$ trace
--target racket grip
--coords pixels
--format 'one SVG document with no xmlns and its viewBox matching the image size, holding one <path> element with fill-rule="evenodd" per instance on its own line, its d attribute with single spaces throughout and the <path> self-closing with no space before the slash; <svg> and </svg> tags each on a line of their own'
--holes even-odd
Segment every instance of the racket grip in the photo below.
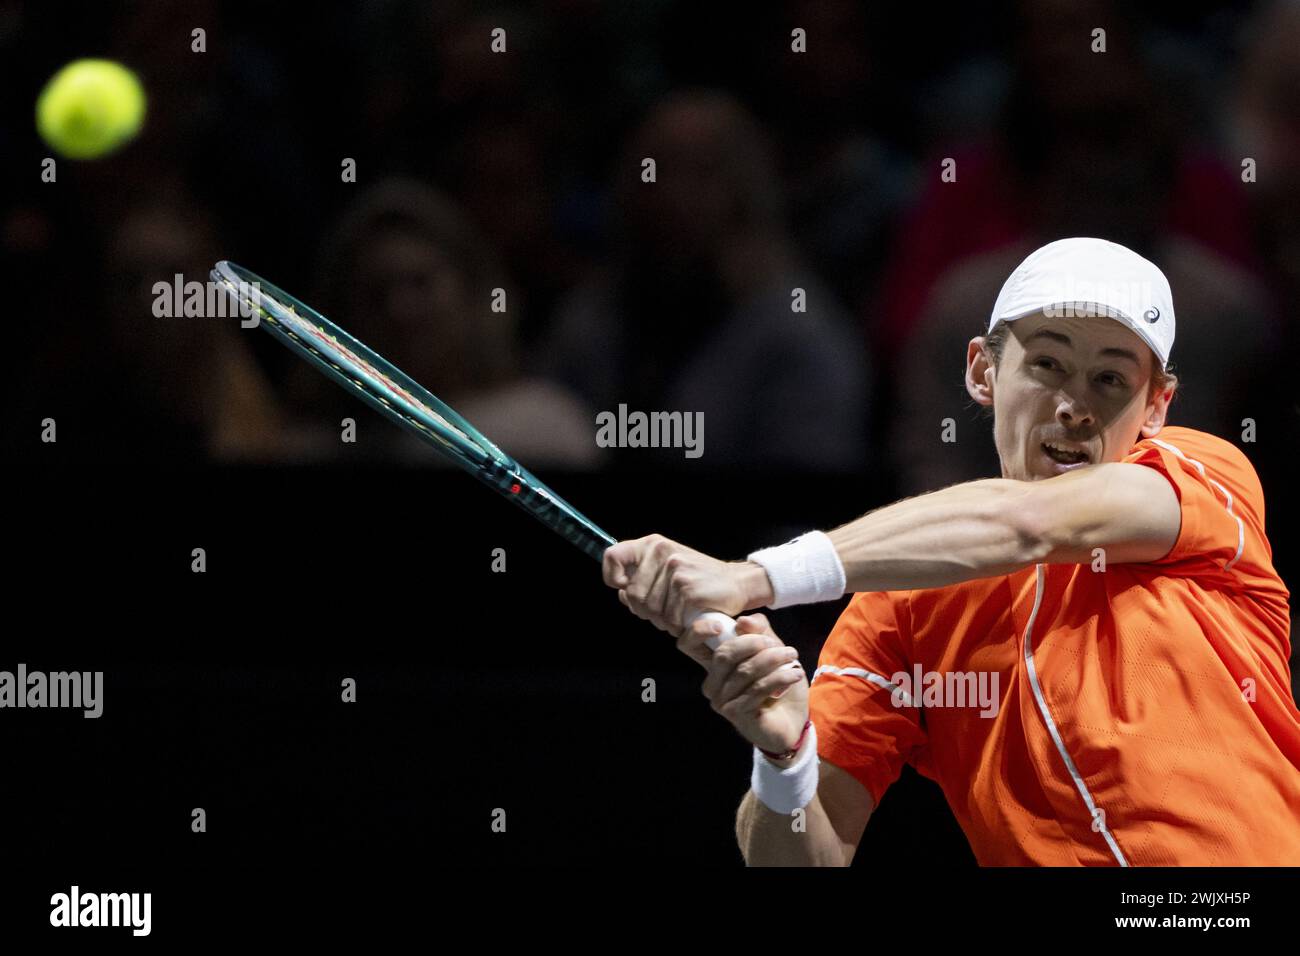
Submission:
<svg viewBox="0 0 1300 956">
<path fill-rule="evenodd" d="M 722 632 L 706 639 L 705 644 L 712 650 L 716 650 L 723 642 L 736 637 L 735 621 L 723 613 L 715 611 L 697 611 L 688 616 L 686 623 L 687 627 L 691 627 L 697 619 L 703 619 L 707 621 L 715 621 L 723 626 Z"/>
</svg>

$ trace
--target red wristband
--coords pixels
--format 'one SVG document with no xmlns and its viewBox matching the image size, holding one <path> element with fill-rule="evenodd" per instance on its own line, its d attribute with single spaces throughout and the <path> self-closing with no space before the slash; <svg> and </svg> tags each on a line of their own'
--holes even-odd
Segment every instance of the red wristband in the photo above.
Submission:
<svg viewBox="0 0 1300 956">
<path fill-rule="evenodd" d="M 799 737 L 793 747 L 788 751 L 784 753 L 774 753 L 758 748 L 762 754 L 771 759 L 776 760 L 783 760 L 792 758 L 796 755 L 803 743 L 812 724 L 811 717 L 806 722 Z"/>
</svg>

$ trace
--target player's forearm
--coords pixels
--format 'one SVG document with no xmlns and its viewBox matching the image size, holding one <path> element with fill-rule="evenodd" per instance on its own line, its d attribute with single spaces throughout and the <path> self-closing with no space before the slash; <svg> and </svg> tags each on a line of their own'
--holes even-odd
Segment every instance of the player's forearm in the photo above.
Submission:
<svg viewBox="0 0 1300 956">
<path fill-rule="evenodd" d="M 843 846 L 817 797 L 802 811 L 802 821 L 796 827 L 796 816 L 778 813 L 759 802 L 752 790 L 746 793 L 737 813 L 736 830 L 738 845 L 748 866 L 846 866 Z"/>
<path fill-rule="evenodd" d="M 982 479 L 894 503 L 829 532 L 828 536 L 844 568 L 848 592 L 931 588 L 1013 572 L 1042 560 L 1052 547 L 1033 520 L 1040 509 L 1029 507 L 1033 483 L 1004 479 Z M 768 605 L 773 597 L 770 582 L 762 566 L 746 562 L 745 583 L 753 607 Z"/>
<path fill-rule="evenodd" d="M 1031 565 L 1046 555 L 1046 547 L 1031 524 L 1027 497 L 1032 491 L 1031 483 L 1005 479 L 984 479 L 955 486 L 888 505 L 828 533 L 844 568 L 849 592 L 930 588 L 1009 573 Z"/>
</svg>

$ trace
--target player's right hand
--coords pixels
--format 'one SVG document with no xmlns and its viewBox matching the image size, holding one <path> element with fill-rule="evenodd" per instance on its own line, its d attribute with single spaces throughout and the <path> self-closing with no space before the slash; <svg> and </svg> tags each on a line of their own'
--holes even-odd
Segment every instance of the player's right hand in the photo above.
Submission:
<svg viewBox="0 0 1300 956">
<path fill-rule="evenodd" d="M 736 637 L 720 644 L 716 651 L 710 651 L 703 641 L 711 635 L 706 621 L 698 620 L 678 640 L 679 649 L 703 665 L 709 673 L 701 688 L 716 712 L 722 715 L 750 742 L 765 751 L 784 752 L 795 746 L 808 718 L 808 679 L 799 662 L 796 649 L 785 645 L 773 631 L 764 614 L 740 616 L 736 621 Z"/>
</svg>

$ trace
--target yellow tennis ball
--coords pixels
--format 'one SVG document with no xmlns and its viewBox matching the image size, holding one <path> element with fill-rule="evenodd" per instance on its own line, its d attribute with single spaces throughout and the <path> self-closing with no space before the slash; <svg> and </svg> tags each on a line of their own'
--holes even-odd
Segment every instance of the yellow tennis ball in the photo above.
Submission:
<svg viewBox="0 0 1300 956">
<path fill-rule="evenodd" d="M 68 64 L 53 76 L 39 95 L 36 105 L 36 121 L 38 132 L 48 145 L 67 159 L 94 159 L 110 153 L 134 137 L 141 129 L 145 115 L 146 101 L 144 90 L 136 75 L 120 63 L 101 59 L 81 59 Z"/>
</svg>

